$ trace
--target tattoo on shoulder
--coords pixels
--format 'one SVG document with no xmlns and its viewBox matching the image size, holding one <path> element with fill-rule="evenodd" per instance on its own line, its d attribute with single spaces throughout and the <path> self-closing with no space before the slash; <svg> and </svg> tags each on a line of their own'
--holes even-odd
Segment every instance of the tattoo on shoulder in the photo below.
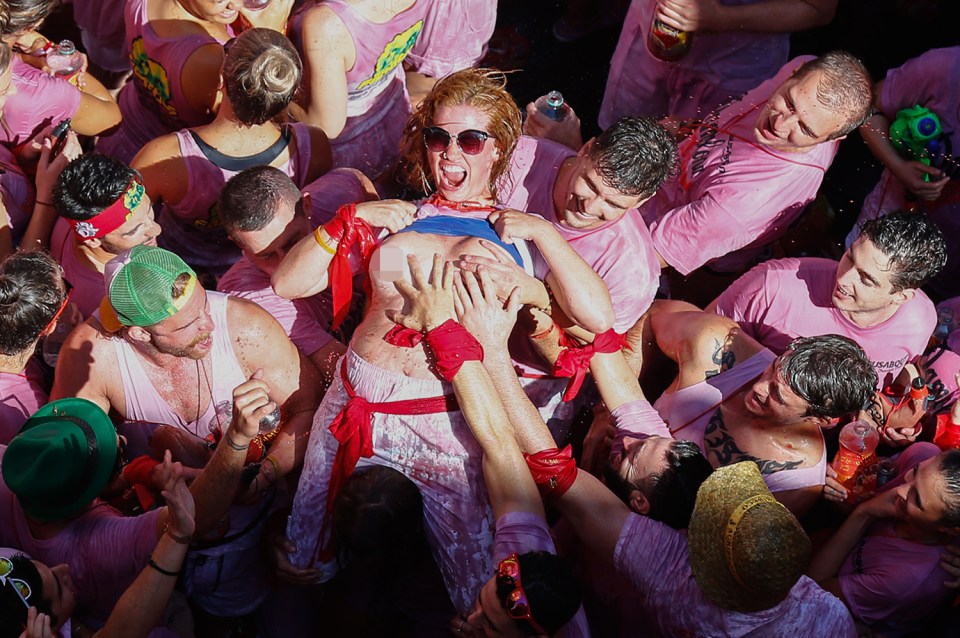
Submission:
<svg viewBox="0 0 960 638">
<path fill-rule="evenodd" d="M 714 339 L 714 350 L 711 356 L 712 362 L 718 367 L 705 371 L 705 378 L 711 378 L 720 374 L 732 368 L 735 364 L 736 358 L 732 348 L 733 337 L 731 333 L 722 343 L 719 339 Z"/>
<path fill-rule="evenodd" d="M 723 467 L 741 461 L 749 460 L 756 462 L 762 475 L 772 474 L 781 471 L 794 469 L 802 465 L 802 460 L 790 461 L 777 461 L 764 459 L 748 454 L 741 449 L 727 429 L 719 407 L 709 421 L 704 433 L 704 441 L 705 453 L 714 458 L 716 467 Z"/>
</svg>

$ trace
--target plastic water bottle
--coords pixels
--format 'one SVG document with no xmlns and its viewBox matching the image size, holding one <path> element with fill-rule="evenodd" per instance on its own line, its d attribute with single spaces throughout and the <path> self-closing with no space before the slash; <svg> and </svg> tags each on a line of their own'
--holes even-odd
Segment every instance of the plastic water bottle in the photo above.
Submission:
<svg viewBox="0 0 960 638">
<path fill-rule="evenodd" d="M 261 10 L 267 7 L 271 0 L 243 0 L 243 4 L 246 9 L 255 10 Z"/>
<path fill-rule="evenodd" d="M 569 109 L 565 106 L 565 102 L 563 96 L 559 91 L 554 90 L 536 100 L 535 106 L 538 111 L 547 117 L 555 121 L 563 121 L 567 115 Z"/>
<path fill-rule="evenodd" d="M 848 494 L 847 502 L 856 502 L 866 492 L 873 491 L 876 486 L 877 459 L 875 451 L 879 443 L 879 433 L 874 426 L 864 420 L 856 420 L 844 426 L 840 434 L 840 448 L 832 463 L 838 475 L 837 479 L 846 489 Z"/>
<path fill-rule="evenodd" d="M 259 431 L 262 435 L 273 430 L 279 425 L 282 416 L 280 407 L 278 404 L 273 411 L 267 416 L 260 419 L 259 426 Z"/>
<path fill-rule="evenodd" d="M 83 55 L 76 48 L 74 44 L 71 40 L 65 39 L 52 48 L 47 55 L 47 64 L 59 77 L 70 78 L 75 75 L 81 70 L 83 63 Z"/>
<path fill-rule="evenodd" d="M 652 55 L 663 61 L 676 61 L 684 57 L 691 47 L 694 33 L 674 28 L 654 17 L 650 27 L 647 42 L 647 46 Z"/>
</svg>

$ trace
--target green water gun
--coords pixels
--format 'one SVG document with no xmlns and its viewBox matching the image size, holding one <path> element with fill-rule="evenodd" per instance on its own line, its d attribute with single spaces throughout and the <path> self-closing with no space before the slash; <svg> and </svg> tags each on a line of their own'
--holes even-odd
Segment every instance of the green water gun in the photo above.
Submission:
<svg viewBox="0 0 960 638">
<path fill-rule="evenodd" d="M 929 166 L 934 149 L 939 147 L 939 141 L 943 133 L 941 123 L 937 114 L 922 106 L 917 105 L 899 111 L 889 130 L 889 137 L 894 147 L 901 155 L 910 160 L 918 161 Z M 924 174 L 924 181 L 930 181 L 930 174 Z"/>
</svg>

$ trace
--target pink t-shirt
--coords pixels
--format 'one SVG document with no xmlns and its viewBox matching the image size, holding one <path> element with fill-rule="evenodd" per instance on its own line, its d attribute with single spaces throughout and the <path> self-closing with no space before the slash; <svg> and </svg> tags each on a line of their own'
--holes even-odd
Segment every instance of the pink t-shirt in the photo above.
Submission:
<svg viewBox="0 0 960 638">
<path fill-rule="evenodd" d="M 547 140 L 524 136 L 519 141 L 511 159 L 509 171 L 499 189 L 500 197 L 506 207 L 540 215 L 552 223 L 575 251 L 600 275 L 609 290 L 616 316 L 614 327 L 618 332 L 626 332 L 649 307 L 655 296 L 659 284 L 660 266 L 652 239 L 644 221 L 636 210 L 627 211 L 619 220 L 588 230 L 575 229 L 558 222 L 553 199 L 553 189 L 562 163 L 576 153 L 568 148 Z M 534 258 L 535 274 L 542 281 L 551 270 L 539 252 Z"/>
<path fill-rule="evenodd" d="M 631 512 L 621 531 L 613 556 L 614 567 L 632 583 L 643 601 L 638 612 L 647 621 L 641 625 L 649 635 L 683 638 L 692 636 L 768 638 L 832 637 L 855 638 L 857 634 L 852 618 L 841 601 L 821 588 L 810 578 L 802 576 L 782 602 L 767 610 L 751 613 L 733 612 L 716 607 L 702 592 L 691 571 L 686 534 L 664 524 Z"/>
<path fill-rule="evenodd" d="M 880 100 L 887 118 L 893 123 L 899 110 L 918 105 L 928 108 L 939 117 L 951 158 L 945 165 L 953 165 L 953 176 L 935 201 L 909 201 L 902 185 L 889 170 L 885 169 L 878 184 L 865 200 L 857 224 L 899 209 L 917 207 L 939 226 L 944 234 L 949 256 L 945 268 L 925 286 L 941 298 L 960 294 L 957 282 L 960 278 L 960 174 L 957 170 L 960 147 L 960 87 L 957 82 L 943 80 L 960 76 L 960 46 L 931 50 L 895 69 L 889 71 L 884 81 Z M 859 233 L 856 225 L 847 238 L 851 244 Z M 934 166 L 945 166 L 939 160 L 935 159 Z"/>
<path fill-rule="evenodd" d="M 738 97 L 773 75 L 787 61 L 789 52 L 789 34 L 734 31 L 696 33 L 691 47 L 684 57 L 674 62 L 663 62 L 648 51 L 647 40 L 657 0 L 632 0 L 613 58 L 599 117 L 601 128 L 607 128 L 623 115 L 657 117 L 672 115 L 685 118 L 699 118 L 732 99 Z M 720 0 L 719 4 L 728 6 L 758 3 L 764 0 Z"/>
<path fill-rule="evenodd" d="M 66 219 L 61 217 L 55 222 L 50 245 L 50 253 L 63 269 L 65 278 L 73 285 L 71 300 L 77 306 L 85 319 L 98 309 L 105 295 L 104 277 L 102 273 L 88 266 L 77 253 L 76 236 Z"/>
<path fill-rule="evenodd" d="M 778 354 L 784 352 L 792 339 L 801 336 L 837 334 L 851 338 L 861 346 L 876 369 L 881 388 L 893 380 L 907 361 L 923 353 L 936 322 L 936 312 L 933 302 L 919 289 L 912 300 L 900 306 L 893 316 L 878 325 L 866 328 L 858 327 L 832 304 L 832 295 L 836 282 L 837 261 L 818 258 L 770 260 L 757 266 L 736 281 L 717 300 L 716 313 L 736 320 L 747 334 Z"/>
<path fill-rule="evenodd" d="M 497 0 L 431 0 L 420 35 L 405 61 L 416 71 L 435 78 L 441 78 L 453 72 L 476 66 L 486 52 L 488 43 L 496 25 Z"/>
<path fill-rule="evenodd" d="M 822 143 L 803 153 L 778 152 L 757 144 L 754 132 L 756 120 L 770 96 L 809 56 L 802 56 L 787 63 L 774 78 L 766 81 L 733 104 L 709 115 L 695 132 L 680 144 L 680 174 L 667 182 L 640 210 L 650 227 L 655 248 L 666 261 L 684 276 L 704 265 L 721 272 L 737 272 L 749 266 L 765 247 L 783 235 L 816 195 L 825 172 L 830 165 L 839 145 L 838 139 Z"/>
<path fill-rule="evenodd" d="M 29 416 L 48 402 L 48 393 L 42 370 L 35 360 L 31 358 L 22 374 L 0 372 L 0 444 L 5 445 L 16 436 Z"/>
<path fill-rule="evenodd" d="M 220 279 L 217 287 L 219 291 L 255 302 L 272 315 L 280 324 L 290 339 L 305 356 L 309 356 L 334 340 L 329 332 L 332 315 L 332 301 L 329 293 L 323 293 L 307 298 L 291 300 L 283 298 L 276 294 L 271 286 L 270 277 L 251 262 L 244 256 L 227 271 Z"/>
<path fill-rule="evenodd" d="M 79 108 L 81 97 L 80 90 L 62 78 L 50 76 L 22 61 L 19 55 L 14 54 L 11 63 L 12 74 L 11 81 L 17 92 L 7 98 L 3 111 L 4 126 L 0 126 L 0 143 L 12 148 L 32 139 L 40 130 L 49 124 L 55 124 L 67 118 L 72 118 Z"/>
<path fill-rule="evenodd" d="M 0 545 L 16 547 L 49 566 L 67 563 L 76 589 L 78 605 L 88 611 L 95 619 L 106 620 L 119 598 L 146 566 L 149 558 L 157 543 L 157 520 L 163 511 L 158 509 L 136 517 L 124 517 L 116 510 L 105 503 L 99 502 L 69 523 L 60 533 L 49 539 L 35 539 L 30 531 L 25 513 L 8 487 L 0 480 L 0 519 L 4 524 L 0 526 Z M 0 460 L 7 447 L 1 446 Z"/>
<path fill-rule="evenodd" d="M 911 635 L 924 627 L 939 606 L 953 591 L 944 586 L 944 582 L 954 578 L 940 566 L 940 555 L 945 551 L 943 545 L 928 545 L 897 537 L 893 519 L 875 521 L 846 558 L 838 573 L 839 585 L 847 603 L 855 616 L 886 636 Z M 898 477 L 881 488 L 881 493 L 902 484 L 904 475 L 918 464 L 939 454 L 939 447 L 929 443 L 918 443 L 909 447 L 898 457 Z"/>
</svg>

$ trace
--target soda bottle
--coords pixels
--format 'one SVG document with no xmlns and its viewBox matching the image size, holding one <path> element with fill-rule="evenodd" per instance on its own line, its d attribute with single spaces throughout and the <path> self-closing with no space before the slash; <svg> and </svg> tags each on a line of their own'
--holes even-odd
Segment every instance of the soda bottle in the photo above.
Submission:
<svg viewBox="0 0 960 638">
<path fill-rule="evenodd" d="M 960 424 L 954 423 L 951 414 L 939 414 L 937 417 L 935 434 L 932 442 L 943 450 L 947 450 L 960 448 Z"/>
<path fill-rule="evenodd" d="M 547 117 L 555 121 L 562 121 L 566 118 L 568 111 L 563 96 L 559 91 L 554 90 L 536 100 L 535 106 L 538 111 Z"/>
<path fill-rule="evenodd" d="M 841 483 L 847 491 L 847 502 L 855 502 L 866 492 L 875 490 L 877 458 L 875 452 L 879 442 L 879 433 L 874 426 L 864 420 L 856 420 L 844 426 L 840 434 L 840 449 L 831 464 L 838 474 L 837 481 Z"/>
<path fill-rule="evenodd" d="M 661 60 L 669 62 L 679 60 L 689 51 L 693 38 L 694 33 L 674 28 L 654 17 L 648 34 L 647 46 L 652 55 Z"/>
<path fill-rule="evenodd" d="M 76 48 L 72 40 L 64 39 L 51 49 L 47 55 L 47 66 L 54 71 L 56 75 L 69 80 L 76 76 L 83 66 L 83 55 Z"/>
</svg>

